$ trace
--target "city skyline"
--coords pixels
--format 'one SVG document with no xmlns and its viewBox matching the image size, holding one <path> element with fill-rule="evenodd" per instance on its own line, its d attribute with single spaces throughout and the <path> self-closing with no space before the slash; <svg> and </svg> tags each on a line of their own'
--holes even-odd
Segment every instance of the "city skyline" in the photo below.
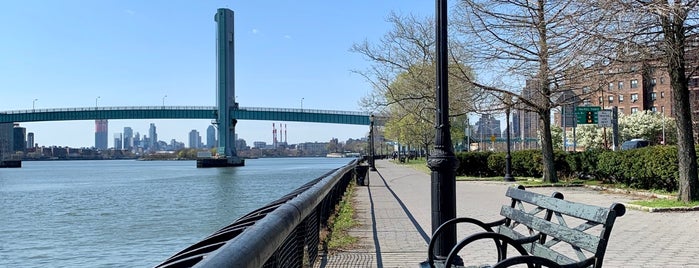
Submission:
<svg viewBox="0 0 699 268">
<path fill-rule="evenodd" d="M 7 63 L 0 66 L 0 87 L 10 92 L 0 100 L 0 111 L 55 108 L 122 106 L 213 106 L 215 101 L 215 24 L 213 17 L 217 8 L 229 8 L 235 12 L 235 55 L 236 99 L 242 107 L 263 107 L 361 111 L 359 100 L 372 91 L 371 85 L 352 70 L 364 70 L 370 64 L 360 55 L 348 51 L 355 43 L 378 41 L 392 26 L 385 20 L 391 12 L 421 16 L 433 16 L 435 4 L 422 1 L 357 1 L 350 4 L 332 5 L 320 1 L 241 2 L 214 1 L 191 3 L 177 2 L 159 3 L 134 1 L 102 2 L 62 1 L 58 2 L 9 2 L 4 5 L 0 19 L 0 31 L 11 37 L 0 44 L 0 57 Z M 235 129 L 241 140 L 272 142 L 271 123 L 284 123 L 288 125 L 288 143 L 327 141 L 333 138 L 344 140 L 365 136 L 369 129 L 365 126 L 290 122 L 240 120 Z M 94 146 L 94 121 L 62 121 L 22 123 L 28 130 L 37 134 L 36 143 L 80 148 Z M 210 120 L 164 120 L 110 120 L 109 129 L 119 130 L 126 126 L 140 126 L 155 122 L 161 135 L 186 142 L 188 131 L 196 128 L 200 133 L 210 125 Z M 114 131 L 110 131 L 108 138 L 111 146 Z"/>
<path fill-rule="evenodd" d="M 96 148 L 100 149 L 117 148 L 116 144 L 117 134 L 119 134 L 121 141 L 121 147 L 127 150 L 126 143 L 127 145 L 125 130 L 131 131 L 131 138 L 139 134 L 141 138 L 151 136 L 150 129 L 151 125 L 157 128 L 157 124 L 150 122 L 154 120 L 142 120 L 149 122 L 144 124 L 143 128 L 128 125 L 121 127 L 113 127 L 110 122 L 118 120 L 107 120 L 108 132 L 101 138 L 107 141 L 107 147 L 99 147 L 94 137 L 92 141 L 93 144 L 86 146 L 73 146 L 58 144 L 46 144 L 41 142 L 42 133 L 34 131 L 23 123 L 18 126 L 26 129 L 26 134 L 32 134 L 31 140 L 33 145 L 37 143 L 39 147 L 50 147 L 55 146 L 60 147 L 83 148 Z M 187 139 L 178 139 L 165 136 L 162 138 L 157 138 L 160 134 L 155 135 L 158 140 L 169 144 L 173 139 L 180 143 L 184 143 L 186 148 L 191 148 L 189 142 L 191 131 L 194 130 L 200 135 L 201 140 L 201 144 L 208 148 L 209 146 L 209 127 L 214 127 L 210 124 L 208 127 L 196 128 L 186 131 Z M 261 139 L 246 139 L 239 137 L 239 139 L 245 140 L 250 146 L 255 142 L 262 142 L 270 145 L 274 143 L 273 134 L 270 122 L 270 131 L 268 137 Z M 284 135 L 278 131 L 278 142 L 285 142 L 289 131 L 285 131 Z M 326 140 L 311 140 L 296 142 L 286 142 L 289 144 L 294 144 L 312 142 L 327 142 L 331 139 Z M 96 129 L 95 120 L 91 120 L 93 134 L 97 134 Z M 354 137 L 339 141 L 344 142 L 349 139 L 361 139 L 367 135 Z M 29 143 L 29 137 L 25 134 L 25 142 Z M 213 144 L 216 145 L 216 141 L 218 137 L 213 140 Z M 122 121 L 139 121 L 137 120 L 119 120 Z"/>
</svg>

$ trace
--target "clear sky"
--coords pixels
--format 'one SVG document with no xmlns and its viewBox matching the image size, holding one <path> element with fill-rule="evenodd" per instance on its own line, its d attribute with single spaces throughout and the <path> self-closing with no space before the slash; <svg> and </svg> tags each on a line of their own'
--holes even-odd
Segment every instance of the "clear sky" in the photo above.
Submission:
<svg viewBox="0 0 699 268">
<path fill-rule="evenodd" d="M 240 106 L 314 109 L 360 111 L 358 101 L 371 90 L 370 84 L 351 70 L 363 70 L 370 64 L 358 54 L 349 52 L 350 47 L 365 40 L 376 42 L 391 28 L 385 20 L 390 12 L 428 17 L 434 14 L 434 1 L 415 0 L 307 1 L 143 1 L 139 0 L 99 1 L 68 0 L 56 1 L 16 1 L 0 2 L 0 111 L 52 108 L 107 106 L 167 106 L 215 106 L 215 15 L 217 8 L 229 8 L 235 12 L 236 95 Z M 20 124 L 36 135 L 35 142 L 45 146 L 94 147 L 94 121 L 63 121 Z M 197 128 L 205 141 L 205 131 L 211 120 L 109 120 L 109 147 L 113 146 L 113 134 L 130 125 L 136 133 L 147 134 L 150 122 L 156 124 L 160 141 L 174 139 L 187 143 L 188 132 Z M 288 142 L 325 141 L 336 138 L 342 141 L 365 136 L 368 126 L 341 125 L 291 122 L 273 122 L 287 124 Z M 237 124 L 237 134 L 251 145 L 255 141 L 272 142 L 272 121 L 241 121 Z"/>
</svg>

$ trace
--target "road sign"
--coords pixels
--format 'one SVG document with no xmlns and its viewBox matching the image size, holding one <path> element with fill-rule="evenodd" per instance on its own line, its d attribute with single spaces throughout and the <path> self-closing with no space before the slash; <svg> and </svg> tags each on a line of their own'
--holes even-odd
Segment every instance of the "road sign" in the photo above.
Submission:
<svg viewBox="0 0 699 268">
<path fill-rule="evenodd" d="M 495 142 L 496 138 L 494 135 L 491 135 L 490 140 L 491 138 L 491 142 Z"/>
<path fill-rule="evenodd" d="M 597 106 L 577 106 L 579 107 L 575 107 L 575 111 L 577 119 L 577 123 L 580 124 L 597 124 L 598 122 L 597 114 L 601 109 L 601 107 Z"/>
<path fill-rule="evenodd" d="M 597 116 L 598 126 L 601 127 L 612 127 L 612 111 L 610 110 L 601 110 L 597 112 Z"/>
</svg>

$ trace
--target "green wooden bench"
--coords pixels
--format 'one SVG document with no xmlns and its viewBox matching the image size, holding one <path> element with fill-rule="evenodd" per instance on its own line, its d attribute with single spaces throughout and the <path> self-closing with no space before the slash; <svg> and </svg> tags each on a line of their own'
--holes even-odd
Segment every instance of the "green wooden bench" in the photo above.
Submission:
<svg viewBox="0 0 699 268">
<path fill-rule="evenodd" d="M 487 223 L 471 218 L 457 218 L 446 222 L 436 230 L 428 247 L 428 265 L 435 268 L 434 241 L 447 227 L 462 223 L 474 224 L 483 228 L 485 232 L 476 233 L 466 237 L 457 243 L 445 260 L 438 262 L 439 266 L 451 267 L 461 250 L 469 244 L 481 240 L 493 240 L 497 253 L 497 264 L 475 267 L 508 267 L 524 263 L 529 267 L 602 267 L 607 245 L 615 219 L 624 215 L 626 210 L 624 204 L 614 203 L 608 208 L 566 201 L 561 193 L 555 192 L 550 196 L 543 195 L 525 190 L 523 186 L 507 188 L 506 196 L 512 199 L 510 205 L 503 205 L 500 212 L 501 220 Z M 517 256 L 508 258 L 508 249 L 516 251 Z M 463 255 L 464 262 L 468 262 L 468 256 Z"/>
</svg>

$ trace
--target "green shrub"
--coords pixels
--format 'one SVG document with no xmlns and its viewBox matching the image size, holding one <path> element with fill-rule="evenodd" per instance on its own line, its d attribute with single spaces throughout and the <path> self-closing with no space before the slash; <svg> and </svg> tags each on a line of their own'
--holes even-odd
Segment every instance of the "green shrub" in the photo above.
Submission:
<svg viewBox="0 0 699 268">
<path fill-rule="evenodd" d="M 506 154 L 504 153 L 492 153 L 488 158 L 487 162 L 488 168 L 495 176 L 500 175 L 504 175 L 505 173 L 505 158 Z"/>
<path fill-rule="evenodd" d="M 455 155 L 459 161 L 459 165 L 456 171 L 456 176 L 474 176 L 485 177 L 494 176 L 493 172 L 488 168 L 488 157 L 493 153 L 489 152 L 462 152 Z"/>
<path fill-rule="evenodd" d="M 522 151 L 516 151 L 511 153 L 511 157 L 512 165 L 511 172 L 513 176 L 518 177 L 543 177 L 543 158 L 540 150 L 524 150 Z"/>
</svg>

